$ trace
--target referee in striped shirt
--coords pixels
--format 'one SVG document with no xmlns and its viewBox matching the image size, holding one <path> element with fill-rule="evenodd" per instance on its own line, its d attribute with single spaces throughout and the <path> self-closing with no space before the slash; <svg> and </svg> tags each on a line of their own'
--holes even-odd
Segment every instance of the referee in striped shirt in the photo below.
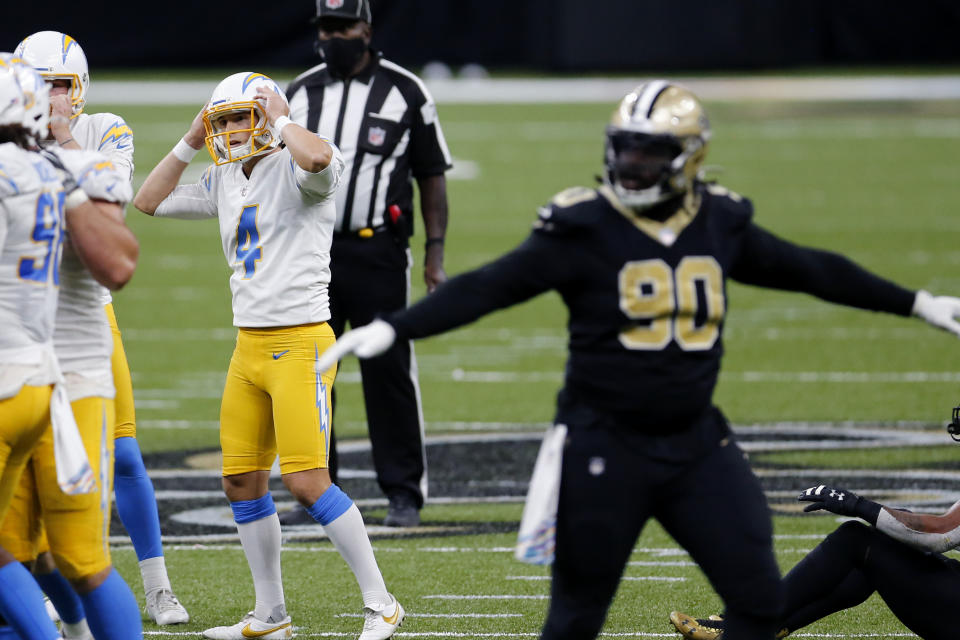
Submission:
<svg viewBox="0 0 960 640">
<path fill-rule="evenodd" d="M 424 276 L 428 293 L 446 280 L 443 261 L 447 211 L 445 172 L 453 165 L 437 118 L 435 103 L 423 84 L 414 74 L 392 62 L 370 47 L 372 18 L 369 0 L 317 0 L 318 50 L 324 61 L 297 77 L 286 90 L 293 121 L 332 140 L 341 149 L 346 165 L 337 197 L 337 219 L 331 252 L 330 323 L 338 337 L 348 321 L 353 327 L 366 325 L 379 315 L 406 307 L 409 301 L 411 254 L 408 241 L 414 226 L 413 178 L 417 183 L 426 238 Z M 365 405 L 378 483 L 390 502 L 384 525 L 404 527 L 419 525 L 419 513 L 428 492 L 422 411 L 415 358 L 411 342 L 399 342 L 382 356 L 360 362 Z M 331 439 L 331 475 L 336 472 L 335 445 Z M 290 513 L 283 521 L 296 522 L 297 513 Z"/>
</svg>

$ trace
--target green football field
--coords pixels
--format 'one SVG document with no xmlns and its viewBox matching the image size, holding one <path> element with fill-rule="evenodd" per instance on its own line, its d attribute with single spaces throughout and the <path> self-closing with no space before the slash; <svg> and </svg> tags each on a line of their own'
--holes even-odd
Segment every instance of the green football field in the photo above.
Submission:
<svg viewBox="0 0 960 640">
<path fill-rule="evenodd" d="M 707 160 L 712 178 L 753 200 L 758 224 L 798 243 L 834 250 L 909 288 L 960 296 L 960 231 L 957 144 L 960 134 L 960 105 L 946 102 L 730 103 L 707 103 L 714 131 Z M 831 306 L 808 296 L 762 290 L 730 283 L 725 337 L 727 353 L 715 400 L 735 425 L 815 424 L 867 433 L 901 429 L 931 437 L 925 444 L 762 451 L 752 455 L 758 469 L 889 470 L 891 479 L 906 470 L 958 470 L 957 457 L 942 427 L 960 396 L 960 341 L 919 321 Z M 151 219 L 129 207 L 128 220 L 141 242 L 140 264 L 132 282 L 114 298 L 136 389 L 139 440 L 150 464 L 170 452 L 216 452 L 219 399 L 233 343 L 228 275 L 216 223 Z M 449 178 L 450 221 L 446 246 L 447 271 L 452 275 L 481 264 L 522 241 L 539 207 L 566 186 L 591 185 L 602 170 L 603 130 L 613 104 L 441 105 L 439 114 L 457 168 Z M 510 555 L 522 506 L 516 499 L 503 502 L 438 502 L 422 510 L 425 529 L 412 536 L 374 536 L 374 546 L 390 588 L 408 610 L 400 637 L 483 638 L 535 637 L 543 621 L 549 589 L 548 570 L 516 563 Z M 551 417 L 565 357 L 565 310 L 558 296 L 550 294 L 449 334 L 417 343 L 417 355 L 428 435 L 540 432 Z M 671 608 L 705 615 L 719 611 L 720 603 L 695 565 L 654 522 L 642 535 L 603 632 L 610 637 L 676 637 L 666 619 Z M 167 632 L 145 622 L 146 633 L 164 636 L 192 635 L 209 626 L 232 623 L 253 606 L 253 590 L 241 549 L 235 542 L 167 542 L 167 562 L 176 592 L 194 617 L 190 624 Z M 327 541 L 290 542 L 285 544 L 284 573 L 289 609 L 302 637 L 355 637 L 361 625 L 359 595 L 351 574 Z M 135 132 L 136 186 L 187 129 L 195 107 L 90 106 L 123 115 Z M 875 638 L 912 637 L 875 596 L 865 604 L 800 631 L 796 637 Z M 832 516 L 791 516 L 788 497 L 775 518 L 777 556 L 785 572 L 838 523 Z M 336 428 L 342 440 L 365 438 L 364 412 L 356 360 L 346 360 L 339 375 Z M 134 552 L 121 543 L 114 551 L 116 563 L 142 599 Z M 422 296 L 422 224 L 413 239 L 415 298 Z M 780 479 L 785 497 L 799 492 L 816 478 Z M 375 503 L 363 512 L 375 524 L 385 511 Z M 189 170 L 196 176 L 207 158 L 198 157 Z M 495 481 L 496 467 L 483 472 Z"/>
</svg>

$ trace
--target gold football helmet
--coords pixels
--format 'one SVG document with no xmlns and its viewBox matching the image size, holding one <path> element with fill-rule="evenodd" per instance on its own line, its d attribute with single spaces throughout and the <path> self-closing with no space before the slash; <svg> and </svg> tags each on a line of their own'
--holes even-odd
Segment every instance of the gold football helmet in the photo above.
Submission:
<svg viewBox="0 0 960 640">
<path fill-rule="evenodd" d="M 614 191 L 623 204 L 638 212 L 691 189 L 701 170 L 711 133 L 705 110 L 696 96 L 686 88 L 665 80 L 652 80 L 639 86 L 623 98 L 614 112 L 606 131 L 605 160 L 605 181 Z"/>
</svg>

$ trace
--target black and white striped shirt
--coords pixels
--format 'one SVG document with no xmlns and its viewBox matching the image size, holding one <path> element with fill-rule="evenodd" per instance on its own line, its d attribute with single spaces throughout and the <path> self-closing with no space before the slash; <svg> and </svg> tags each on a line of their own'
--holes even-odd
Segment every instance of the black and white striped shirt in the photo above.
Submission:
<svg viewBox="0 0 960 640">
<path fill-rule="evenodd" d="M 342 153 L 347 166 L 337 195 L 337 232 L 376 228 L 386 224 L 389 207 L 396 204 L 409 220 L 413 220 L 413 192 L 412 177 L 422 178 L 441 174 L 452 167 L 451 158 L 437 118 L 435 103 L 422 81 L 412 73 L 372 52 L 372 62 L 359 74 L 344 81 L 329 74 L 326 63 L 315 66 L 294 79 L 286 91 L 293 121 L 333 141 Z"/>
</svg>

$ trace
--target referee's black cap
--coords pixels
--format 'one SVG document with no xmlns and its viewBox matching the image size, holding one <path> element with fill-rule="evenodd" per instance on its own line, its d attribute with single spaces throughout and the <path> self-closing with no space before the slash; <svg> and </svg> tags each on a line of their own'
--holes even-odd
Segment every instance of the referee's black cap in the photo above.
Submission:
<svg viewBox="0 0 960 640">
<path fill-rule="evenodd" d="M 369 24 L 372 23 L 372 17 L 370 5 L 370 0 L 316 0 L 317 14 L 312 22 L 316 24 L 320 18 L 329 17 L 334 17 L 361 20 Z"/>
</svg>

